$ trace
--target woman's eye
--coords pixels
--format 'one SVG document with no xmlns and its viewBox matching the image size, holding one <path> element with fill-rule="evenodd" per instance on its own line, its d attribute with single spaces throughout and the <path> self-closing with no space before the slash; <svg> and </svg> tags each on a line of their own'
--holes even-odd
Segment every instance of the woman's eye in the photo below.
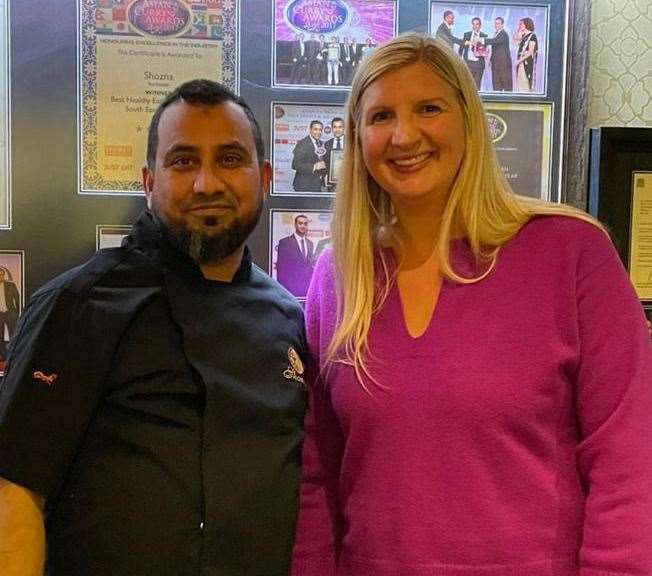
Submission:
<svg viewBox="0 0 652 576">
<path fill-rule="evenodd" d="M 374 113 L 371 118 L 371 123 L 380 122 L 384 121 L 390 117 L 390 113 L 386 111 L 380 111 L 375 113 Z"/>
<path fill-rule="evenodd" d="M 439 106 L 432 104 L 425 104 L 423 108 L 423 112 L 427 114 L 436 114 L 442 110 Z"/>
</svg>

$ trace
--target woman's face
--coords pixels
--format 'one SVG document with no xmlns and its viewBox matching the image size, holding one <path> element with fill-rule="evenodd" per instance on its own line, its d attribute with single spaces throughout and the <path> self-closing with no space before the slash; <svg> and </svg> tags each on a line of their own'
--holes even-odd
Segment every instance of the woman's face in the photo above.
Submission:
<svg viewBox="0 0 652 576">
<path fill-rule="evenodd" d="M 432 71 L 426 64 L 419 62 L 384 74 L 367 87 L 361 98 L 360 138 L 363 157 L 367 169 L 375 181 L 390 197 L 395 206 L 404 203 L 444 206 L 456 178 L 465 152 L 465 128 L 462 108 L 456 91 Z"/>
</svg>

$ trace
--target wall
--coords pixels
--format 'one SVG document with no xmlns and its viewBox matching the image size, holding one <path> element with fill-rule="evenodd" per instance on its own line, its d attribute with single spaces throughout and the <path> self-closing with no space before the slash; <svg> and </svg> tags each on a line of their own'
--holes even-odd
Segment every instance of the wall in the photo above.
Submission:
<svg viewBox="0 0 652 576">
<path fill-rule="evenodd" d="M 652 0 L 594 0 L 592 5 L 589 92 L 588 127 L 607 126 L 652 127 Z"/>
</svg>

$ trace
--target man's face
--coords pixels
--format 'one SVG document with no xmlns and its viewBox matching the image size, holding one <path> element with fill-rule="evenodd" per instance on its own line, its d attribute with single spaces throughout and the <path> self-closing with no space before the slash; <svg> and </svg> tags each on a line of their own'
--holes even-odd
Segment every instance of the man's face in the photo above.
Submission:
<svg viewBox="0 0 652 576">
<path fill-rule="evenodd" d="M 268 162 L 258 163 L 254 138 L 249 120 L 241 106 L 229 101 L 218 105 L 189 105 L 181 100 L 170 105 L 162 114 L 158 128 L 158 141 L 155 168 L 143 168 L 143 180 L 148 206 L 169 229 L 179 242 L 198 263 L 218 261 L 233 253 L 242 245 L 257 223 L 271 178 L 271 168 Z"/>
<path fill-rule="evenodd" d="M 344 135 L 344 123 L 345 122 L 337 120 L 339 121 L 334 121 L 331 126 L 332 126 L 332 132 L 334 137 L 340 137 Z"/>
<path fill-rule="evenodd" d="M 298 236 L 303 237 L 307 234 L 308 228 L 308 218 L 301 216 L 296 218 L 295 223 L 295 231 Z"/>
<path fill-rule="evenodd" d="M 481 27 L 481 23 L 479 20 L 475 19 L 473 20 L 472 21 L 472 28 L 474 32 L 479 32 Z"/>
<path fill-rule="evenodd" d="M 496 32 L 500 32 L 502 30 L 503 26 L 503 24 L 500 19 L 496 19 L 494 23 L 495 25 L 495 30 Z"/>
<path fill-rule="evenodd" d="M 319 123 L 314 123 L 310 128 L 310 134 L 315 140 L 319 140 L 321 138 L 323 131 L 323 125 Z"/>
<path fill-rule="evenodd" d="M 450 13 L 452 14 L 449 14 L 444 17 L 444 21 L 450 26 L 452 26 L 454 23 L 454 14 Z"/>
</svg>

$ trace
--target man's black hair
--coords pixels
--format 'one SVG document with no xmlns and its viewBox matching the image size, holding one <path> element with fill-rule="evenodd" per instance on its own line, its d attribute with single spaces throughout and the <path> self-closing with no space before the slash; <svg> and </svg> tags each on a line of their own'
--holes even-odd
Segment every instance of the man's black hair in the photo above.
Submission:
<svg viewBox="0 0 652 576">
<path fill-rule="evenodd" d="M 155 166 L 158 143 L 158 129 L 161 116 L 165 109 L 177 101 L 182 101 L 192 105 L 199 105 L 216 106 L 228 102 L 233 102 L 241 107 L 249 120 L 255 144 L 258 161 L 259 165 L 263 162 L 265 153 L 263 140 L 259 126 L 250 107 L 244 100 L 222 84 L 206 79 L 196 79 L 184 83 L 175 88 L 159 105 L 153 116 L 149 127 L 147 149 L 147 164 L 149 169 L 153 170 Z"/>
<path fill-rule="evenodd" d="M 344 119 L 341 117 L 333 117 L 331 121 L 331 126 L 336 122 L 340 122 L 344 124 Z"/>
<path fill-rule="evenodd" d="M 319 120 L 312 120 L 309 125 L 309 129 L 312 129 L 314 125 L 319 125 L 323 127 L 323 122 L 322 122 Z"/>
</svg>

